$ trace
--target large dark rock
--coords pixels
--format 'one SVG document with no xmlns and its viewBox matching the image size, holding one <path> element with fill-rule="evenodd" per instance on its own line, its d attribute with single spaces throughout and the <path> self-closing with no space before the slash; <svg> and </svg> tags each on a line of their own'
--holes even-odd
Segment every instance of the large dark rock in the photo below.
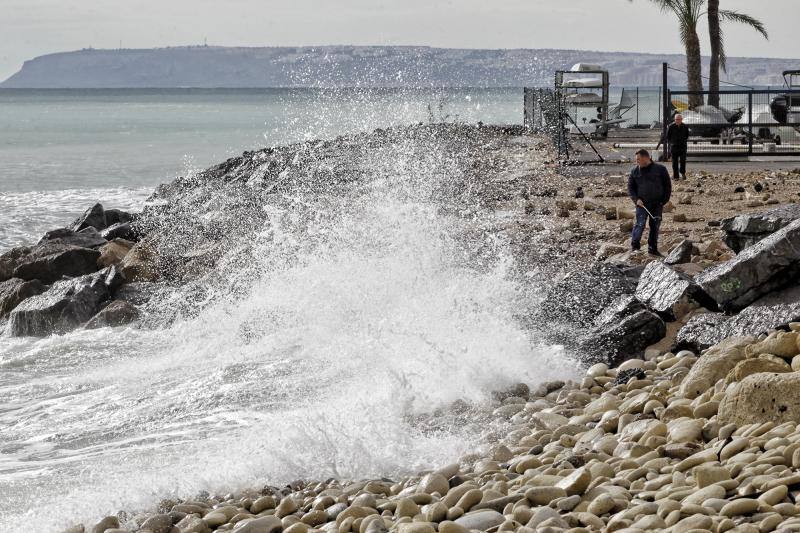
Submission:
<svg viewBox="0 0 800 533">
<path fill-rule="evenodd" d="M 659 341 L 666 335 L 666 324 L 658 315 L 648 310 L 632 296 L 623 296 L 598 317 L 591 332 L 580 344 L 580 352 L 585 363 L 590 364 L 601 362 L 615 366 L 625 360 L 641 355 L 646 347 Z"/>
<path fill-rule="evenodd" d="M 29 280 L 38 279 L 45 283 L 52 283 L 59 280 L 65 276 L 71 277 L 83 275 L 98 271 L 97 260 L 101 253 L 97 250 L 66 244 L 46 242 L 37 246 L 16 248 L 0 256 L 0 281 L 14 277 Z"/>
<path fill-rule="evenodd" d="M 639 280 L 635 294 L 636 298 L 643 304 L 657 313 L 663 318 L 670 321 L 682 316 L 692 308 L 699 305 L 716 309 L 716 303 L 704 293 L 696 283 L 686 275 L 676 271 L 661 261 L 653 261 L 646 266 Z"/>
<path fill-rule="evenodd" d="M 38 280 L 28 281 L 17 278 L 12 278 L 0 283 L 0 318 L 5 316 L 26 299 L 44 292 L 48 288 Z"/>
<path fill-rule="evenodd" d="M 117 224 L 130 223 L 135 221 L 136 215 L 122 210 L 116 209 L 106 209 L 105 212 L 106 222 L 108 227 Z"/>
<path fill-rule="evenodd" d="M 636 289 L 637 277 L 628 275 L 622 268 L 604 263 L 595 263 L 591 268 L 570 273 L 552 286 L 532 316 L 533 323 L 543 328 L 546 335 L 552 342 L 568 343 L 575 338 L 575 331 L 585 329 L 586 325 L 591 323 L 607 308 L 624 295 L 632 295 Z"/>
<path fill-rule="evenodd" d="M 113 288 L 121 282 L 118 271 L 113 267 L 102 271 L 80 277 L 58 281 L 46 292 L 29 298 L 16 307 L 10 314 L 8 330 L 12 336 L 44 336 L 55 333 L 63 333 L 79 327 L 95 315 L 100 308 L 102 303 L 110 298 Z"/>
<path fill-rule="evenodd" d="M 14 271 L 21 260 L 31 252 L 32 248 L 27 246 L 21 246 L 19 247 L 15 247 L 0 255 L 0 281 L 4 281 L 14 277 Z"/>
<path fill-rule="evenodd" d="M 109 226 L 100 233 L 103 238 L 110 241 L 119 238 L 134 242 L 138 242 L 142 236 L 139 230 L 130 222 L 120 222 Z"/>
<path fill-rule="evenodd" d="M 138 307 L 145 305 L 155 296 L 160 293 L 170 290 L 164 283 L 138 282 L 131 282 L 123 285 L 114 293 L 114 300 L 124 301 Z"/>
<path fill-rule="evenodd" d="M 137 308 L 124 300 L 114 300 L 107 305 L 86 323 L 85 329 L 95 329 L 103 327 L 114 327 L 128 324 L 136 320 L 139 316 L 139 312 Z"/>
<path fill-rule="evenodd" d="M 676 246 L 676 247 L 671 250 L 664 260 L 667 265 L 671 265 L 682 264 L 690 262 L 694 245 L 691 240 L 685 239 Z"/>
<path fill-rule="evenodd" d="M 82 215 L 75 220 L 68 228 L 77 232 L 88 227 L 94 227 L 98 232 L 104 229 L 108 226 L 105 211 L 102 205 L 98 203 L 91 207 Z"/>
<path fill-rule="evenodd" d="M 755 244 L 764 238 L 786 226 L 795 220 L 800 219 L 800 204 L 786 204 L 761 213 L 745 214 L 723 220 L 721 227 L 726 233 L 724 240 L 727 245 L 737 253 Z"/>
<path fill-rule="evenodd" d="M 716 301 L 720 308 L 727 311 L 734 311 L 742 309 L 762 296 L 789 285 L 800 275 L 800 220 L 796 220 L 788 225 L 743 251 L 735 257 L 698 275 L 695 280 L 706 293 Z"/>
<path fill-rule="evenodd" d="M 47 232 L 40 240 L 38 244 L 64 244 L 87 248 L 97 248 L 106 244 L 107 240 L 100 235 L 94 227 L 89 227 L 78 232 L 65 228 L 58 229 Z"/>
<path fill-rule="evenodd" d="M 698 351 L 706 349 L 731 336 L 757 336 L 775 329 L 786 329 L 789 323 L 800 321 L 800 287 L 796 286 L 767 296 L 758 300 L 735 316 L 727 316 L 720 313 L 707 313 L 694 316 L 678 332 L 676 338 L 676 348 L 690 348 Z"/>
</svg>

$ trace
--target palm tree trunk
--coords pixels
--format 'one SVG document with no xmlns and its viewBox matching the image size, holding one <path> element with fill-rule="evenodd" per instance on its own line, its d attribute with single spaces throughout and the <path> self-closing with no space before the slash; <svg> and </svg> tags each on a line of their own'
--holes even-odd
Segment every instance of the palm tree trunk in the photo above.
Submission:
<svg viewBox="0 0 800 533">
<path fill-rule="evenodd" d="M 700 41 L 696 31 L 690 31 L 685 43 L 686 47 L 688 82 L 688 87 L 689 91 L 703 91 Z M 698 94 L 689 96 L 689 108 L 695 108 L 703 105 L 704 100 L 702 95 Z"/>
<path fill-rule="evenodd" d="M 720 61 L 721 39 L 719 11 L 719 0 L 708 0 L 707 17 L 708 15 L 710 43 L 710 59 L 709 92 L 710 90 L 708 104 L 719 108 L 720 100 L 719 94 L 720 84 Z"/>
</svg>

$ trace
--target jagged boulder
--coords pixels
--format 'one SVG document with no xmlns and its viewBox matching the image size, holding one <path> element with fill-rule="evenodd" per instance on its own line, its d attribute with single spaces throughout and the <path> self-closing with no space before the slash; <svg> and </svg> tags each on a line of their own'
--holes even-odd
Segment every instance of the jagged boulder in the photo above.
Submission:
<svg viewBox="0 0 800 533">
<path fill-rule="evenodd" d="M 89 227 L 78 232 L 65 228 L 58 229 L 47 232 L 40 240 L 38 244 L 62 244 L 76 246 L 86 248 L 97 248 L 106 244 L 107 240 L 100 235 L 94 227 Z"/>
<path fill-rule="evenodd" d="M 28 281 L 17 278 L 12 278 L 0 283 L 0 319 L 8 314 L 22 302 L 26 299 L 44 292 L 47 288 L 43 283 L 37 280 Z"/>
<path fill-rule="evenodd" d="M 137 308 L 124 300 L 114 300 L 104 307 L 85 324 L 85 329 L 95 329 L 105 327 L 114 327 L 128 324 L 136 320 L 140 314 Z"/>
<path fill-rule="evenodd" d="M 98 260 L 98 267 L 106 267 L 119 264 L 125 257 L 135 244 L 131 242 L 121 239 L 116 239 L 110 241 L 100 248 L 101 255 Z"/>
<path fill-rule="evenodd" d="M 169 287 L 162 283 L 138 282 L 131 282 L 123 285 L 114 293 L 114 300 L 120 300 L 125 301 L 137 307 L 143 306 L 159 293 L 170 291 Z"/>
<path fill-rule="evenodd" d="M 795 220 L 800 219 L 800 204 L 786 204 L 761 213 L 744 214 L 722 220 L 721 227 L 726 233 L 724 240 L 727 245 L 738 254 L 743 250 L 755 244 L 764 238 L 786 226 Z"/>
<path fill-rule="evenodd" d="M 52 283 L 59 280 L 65 276 L 71 277 L 84 275 L 98 270 L 96 263 L 100 255 L 98 250 L 65 244 L 46 242 L 32 247 L 22 247 L 13 249 L 0 256 L 0 281 L 14 277 L 29 280 L 38 279 L 45 283 Z"/>
<path fill-rule="evenodd" d="M 800 273 L 800 219 L 792 222 L 788 225 L 743 251 L 735 257 L 698 275 L 695 280 L 704 291 L 717 302 L 720 308 L 729 311 L 736 311 L 742 309 L 762 296 L 786 286 L 793 282 Z"/>
<path fill-rule="evenodd" d="M 113 291 L 122 281 L 120 273 L 112 267 L 96 273 L 56 282 L 47 291 L 25 300 L 12 311 L 9 318 L 8 330 L 12 336 L 44 336 L 54 333 L 63 333 L 79 327 L 95 315 L 103 302 L 109 299 Z"/>
<path fill-rule="evenodd" d="M 576 340 L 575 331 L 591 323 L 605 310 L 622 296 L 633 295 L 638 277 L 628 275 L 626 271 L 618 267 L 603 263 L 595 263 L 591 268 L 570 273 L 550 288 L 532 316 L 533 324 L 547 324 L 544 333 L 550 341 L 569 345 Z"/>
<path fill-rule="evenodd" d="M 694 308 L 701 306 L 716 308 L 716 303 L 708 297 L 692 279 L 686 275 L 678 272 L 660 260 L 648 263 L 642 273 L 636 289 L 635 296 L 643 304 L 667 320 L 674 320 L 685 315 Z"/>
<path fill-rule="evenodd" d="M 587 364 L 604 363 L 614 366 L 627 359 L 641 355 L 646 347 L 660 340 L 666 333 L 666 324 L 658 315 L 648 310 L 632 296 L 622 296 L 597 317 L 593 327 L 578 346 Z"/>
<path fill-rule="evenodd" d="M 678 244 L 678 245 L 674 247 L 664 259 L 664 263 L 668 265 L 673 265 L 682 264 L 690 262 L 694 245 L 691 240 L 685 239 Z"/>
<path fill-rule="evenodd" d="M 19 246 L 11 249 L 0 255 L 0 281 L 4 281 L 14 277 L 14 271 L 21 259 L 28 255 L 31 252 L 32 248 L 27 246 Z"/>
<path fill-rule="evenodd" d="M 719 313 L 707 313 L 694 316 L 678 331 L 676 338 L 676 347 L 693 349 L 699 351 L 714 345 L 728 337 L 739 336 L 757 336 L 775 329 L 788 328 L 788 323 L 800 321 L 800 287 L 794 287 L 765 296 L 732 317 Z"/>
<path fill-rule="evenodd" d="M 103 238 L 110 241 L 116 239 L 122 239 L 137 243 L 141 237 L 140 232 L 134 226 L 133 222 L 120 222 L 109 226 L 100 233 Z"/>
<path fill-rule="evenodd" d="M 106 228 L 108 224 L 105 211 L 102 205 L 98 203 L 94 205 L 72 223 L 69 227 L 72 231 L 78 232 L 86 228 L 91 227 L 95 228 L 98 232 Z"/>
<path fill-rule="evenodd" d="M 800 423 L 800 397 L 797 393 L 800 388 L 800 373 L 791 372 L 789 373 L 757 373 L 746 377 L 740 382 L 728 388 L 719 406 L 718 419 L 720 424 L 734 423 L 738 426 L 757 423 L 772 422 L 779 424 L 786 422 Z"/>
<path fill-rule="evenodd" d="M 105 212 L 107 227 L 118 224 L 129 223 L 136 221 L 136 215 L 119 209 L 106 209 Z"/>
<path fill-rule="evenodd" d="M 141 242 L 133 246 L 120 263 L 120 268 L 125 277 L 129 281 L 156 281 L 159 277 L 159 256 L 154 247 L 147 243 Z"/>
</svg>

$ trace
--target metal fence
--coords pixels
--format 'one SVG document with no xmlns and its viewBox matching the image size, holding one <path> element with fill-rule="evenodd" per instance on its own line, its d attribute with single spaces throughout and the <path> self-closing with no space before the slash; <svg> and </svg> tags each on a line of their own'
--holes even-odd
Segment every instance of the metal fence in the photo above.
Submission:
<svg viewBox="0 0 800 533">
<path fill-rule="evenodd" d="M 606 114 L 603 108 L 586 105 L 577 106 L 570 103 L 569 99 L 557 89 L 549 88 L 535 88 L 525 87 L 524 92 L 524 125 L 529 131 L 549 135 L 557 149 L 560 158 L 569 159 L 573 150 L 572 140 L 586 141 L 591 145 L 591 139 L 607 137 L 615 131 L 629 131 L 660 128 L 663 114 L 662 107 L 663 98 L 661 88 L 612 88 Z"/>
<path fill-rule="evenodd" d="M 710 91 L 670 91 L 667 96 L 670 106 L 664 120 L 670 123 L 675 114 L 681 112 L 690 133 L 688 155 L 721 155 L 740 156 L 763 155 L 767 156 L 790 155 L 800 156 L 800 90 L 771 89 L 767 90 L 725 90 L 718 93 L 719 105 L 708 106 Z M 702 106 L 695 102 L 690 108 L 691 99 L 702 100 Z"/>
<path fill-rule="evenodd" d="M 547 135 L 551 138 L 558 151 L 559 156 L 568 155 L 570 147 L 565 128 L 564 118 L 561 110 L 562 104 L 555 90 L 547 88 L 536 88 L 524 87 L 524 127 L 532 132 Z"/>
<path fill-rule="evenodd" d="M 661 88 L 629 87 L 611 88 L 608 115 L 608 119 L 614 123 L 611 129 L 648 129 L 659 126 L 662 115 Z M 599 120 L 601 115 L 601 110 L 593 107 L 581 107 L 567 106 L 567 110 L 573 118 L 574 122 L 580 126 L 589 125 Z"/>
</svg>

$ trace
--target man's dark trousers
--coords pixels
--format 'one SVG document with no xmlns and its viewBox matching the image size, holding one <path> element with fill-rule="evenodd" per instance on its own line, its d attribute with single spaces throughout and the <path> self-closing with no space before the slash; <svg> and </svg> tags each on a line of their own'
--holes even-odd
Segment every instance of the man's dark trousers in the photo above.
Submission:
<svg viewBox="0 0 800 533">
<path fill-rule="evenodd" d="M 682 149 L 677 148 L 673 148 L 671 152 L 673 175 L 673 180 L 678 180 L 681 176 L 686 174 L 686 163 L 687 151 Z"/>
<path fill-rule="evenodd" d="M 645 225 L 649 221 L 648 250 L 653 251 L 658 251 L 658 237 L 661 220 L 663 213 L 663 206 L 659 204 L 646 206 L 652 215 L 658 218 L 651 218 L 645 209 L 637 206 L 636 211 L 636 221 L 632 233 L 632 239 L 631 243 L 633 248 L 639 249 L 642 235 L 644 231 Z"/>
</svg>

